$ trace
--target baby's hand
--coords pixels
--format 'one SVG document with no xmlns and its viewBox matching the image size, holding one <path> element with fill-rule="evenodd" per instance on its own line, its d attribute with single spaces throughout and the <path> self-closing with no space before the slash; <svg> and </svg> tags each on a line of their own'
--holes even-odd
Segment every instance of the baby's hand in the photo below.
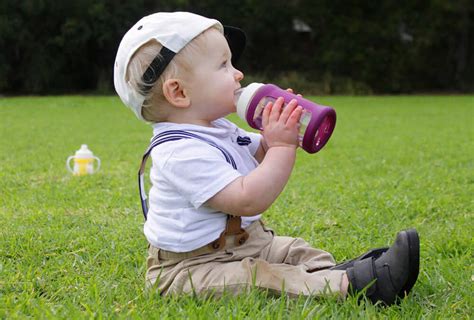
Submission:
<svg viewBox="0 0 474 320">
<path fill-rule="evenodd" d="M 262 117 L 263 130 L 262 134 L 269 148 L 282 146 L 296 148 L 298 144 L 299 120 L 302 113 L 302 107 L 297 105 L 297 100 L 295 99 L 291 100 L 286 107 L 283 108 L 284 100 L 281 96 L 274 103 L 270 102 L 265 106 Z"/>
<path fill-rule="evenodd" d="M 291 88 L 288 88 L 285 90 L 291 93 L 294 93 L 293 89 Z M 302 97 L 302 95 L 301 94 L 297 94 L 298 97 Z"/>
</svg>

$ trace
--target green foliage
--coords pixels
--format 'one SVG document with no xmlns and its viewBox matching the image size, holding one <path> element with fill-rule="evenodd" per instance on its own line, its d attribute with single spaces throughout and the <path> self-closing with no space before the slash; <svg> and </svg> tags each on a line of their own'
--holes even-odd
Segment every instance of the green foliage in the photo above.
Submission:
<svg viewBox="0 0 474 320">
<path fill-rule="evenodd" d="M 316 85 L 309 91 L 318 92 L 318 84 L 324 83 L 328 93 L 392 93 L 442 90 L 467 92 L 474 90 L 474 49 L 472 16 L 474 8 L 469 0 L 451 1 L 417 1 L 413 2 L 385 1 L 363 1 L 305 0 L 283 1 L 232 0 L 228 1 L 212 0 L 191 1 L 187 0 L 143 0 L 133 1 L 89 0 L 72 1 L 32 0 L 22 1 L 2 0 L 0 7 L 0 92 L 15 94 L 21 93 L 96 92 L 111 92 L 113 63 L 120 38 L 142 16 L 159 11 L 186 10 L 217 18 L 226 24 L 242 27 L 248 33 L 248 45 L 239 66 L 246 74 L 261 75 L 268 79 L 295 72 Z M 304 22 L 311 28 L 311 32 L 298 32 L 293 29 L 294 18 Z"/>
<path fill-rule="evenodd" d="M 141 156 L 151 135 L 150 127 L 140 122 L 114 97 L 72 97 L 8 98 L 0 100 L 1 135 L 0 164 L 0 318 L 90 318 L 293 319 L 344 318 L 443 319 L 470 319 L 473 307 L 472 293 L 473 175 L 473 96 L 319 97 L 316 102 L 336 107 L 338 122 L 333 137 L 320 153 L 311 155 L 299 150 L 296 167 L 284 192 L 263 217 L 278 234 L 304 238 L 313 245 L 333 253 L 338 262 L 353 257 L 372 247 L 390 245 L 398 229 L 417 227 L 421 240 L 421 273 L 413 293 L 398 306 L 380 308 L 364 302 L 358 306 L 354 298 L 341 303 L 333 298 L 302 298 L 294 300 L 254 291 L 247 295 L 219 299 L 187 297 L 168 298 L 144 289 L 146 242 L 142 232 L 143 219 L 140 210 L 136 177 Z M 85 142 L 102 160 L 102 171 L 92 176 L 72 177 L 65 167 L 65 160 Z M 243 124 L 234 114 L 230 120 Z"/>
</svg>

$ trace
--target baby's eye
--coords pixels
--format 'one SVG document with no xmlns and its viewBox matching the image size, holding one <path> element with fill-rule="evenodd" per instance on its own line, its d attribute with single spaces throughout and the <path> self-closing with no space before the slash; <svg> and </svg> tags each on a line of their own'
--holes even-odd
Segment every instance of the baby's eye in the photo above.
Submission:
<svg viewBox="0 0 474 320">
<path fill-rule="evenodd" d="M 226 67 L 228 62 L 228 60 L 226 60 L 222 62 L 221 67 Z"/>
</svg>

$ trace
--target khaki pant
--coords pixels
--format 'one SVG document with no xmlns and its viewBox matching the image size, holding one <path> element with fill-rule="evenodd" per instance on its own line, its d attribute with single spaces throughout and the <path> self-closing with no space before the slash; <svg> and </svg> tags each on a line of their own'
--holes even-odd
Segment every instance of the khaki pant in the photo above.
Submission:
<svg viewBox="0 0 474 320">
<path fill-rule="evenodd" d="M 345 271 L 327 269 L 335 265 L 333 257 L 327 252 L 312 248 L 304 240 L 297 238 L 274 236 L 274 232 L 264 226 L 259 220 L 251 224 L 246 230 L 249 234 L 249 238 L 244 244 L 239 246 L 234 244 L 234 236 L 227 236 L 225 248 L 214 253 L 207 246 L 188 253 L 175 253 L 166 251 L 150 246 L 146 279 L 148 287 L 156 286 L 163 295 L 187 293 L 207 294 L 211 293 L 218 296 L 225 292 L 236 294 L 248 291 L 253 286 L 279 294 L 283 292 L 292 296 L 303 295 L 340 294 L 341 281 Z"/>
</svg>

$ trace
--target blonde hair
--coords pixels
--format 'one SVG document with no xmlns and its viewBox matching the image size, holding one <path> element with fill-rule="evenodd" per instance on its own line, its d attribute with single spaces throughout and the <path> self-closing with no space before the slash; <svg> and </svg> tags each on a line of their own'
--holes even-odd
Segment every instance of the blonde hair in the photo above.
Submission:
<svg viewBox="0 0 474 320">
<path fill-rule="evenodd" d="M 147 86 L 143 79 L 143 74 L 154 59 L 158 56 L 160 51 L 163 46 L 156 40 L 150 40 L 139 48 L 131 58 L 127 68 L 126 79 L 134 89 L 145 97 L 141 112 L 144 119 L 150 122 L 157 122 L 164 121 L 167 116 L 167 109 L 163 107 L 167 102 L 163 92 L 163 83 L 168 79 L 181 76 L 192 71 L 192 56 L 202 51 L 204 47 L 205 34 L 209 30 L 218 27 L 211 27 L 196 37 L 175 55 L 158 79 L 153 85 L 152 89 L 144 93 L 143 88 Z"/>
</svg>

